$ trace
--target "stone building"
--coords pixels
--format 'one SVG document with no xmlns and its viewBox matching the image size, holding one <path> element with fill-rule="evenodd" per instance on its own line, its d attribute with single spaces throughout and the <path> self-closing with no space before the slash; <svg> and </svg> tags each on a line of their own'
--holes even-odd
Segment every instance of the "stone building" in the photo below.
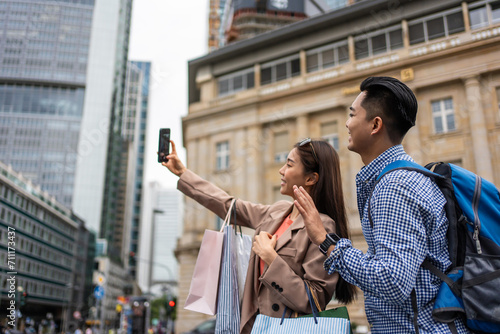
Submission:
<svg viewBox="0 0 500 334">
<path fill-rule="evenodd" d="M 500 179 L 500 0 L 469 1 L 453 0 L 431 1 L 390 1 L 372 0 L 364 1 L 246 40 L 232 44 L 189 62 L 189 113 L 183 120 L 183 143 L 187 151 L 187 167 L 239 198 L 268 204 L 279 198 L 279 170 L 293 144 L 306 137 L 328 139 L 337 149 L 341 159 L 343 182 L 354 246 L 364 250 L 366 246 L 360 227 L 355 190 L 355 176 L 362 166 L 359 156 L 347 150 L 348 134 L 344 127 L 348 116 L 348 108 L 358 93 L 361 81 L 369 76 L 393 76 L 407 83 L 415 91 L 419 105 L 417 125 L 411 129 L 404 143 L 406 150 L 420 163 L 435 161 L 453 162 L 476 173 L 498 185 Z M 216 228 L 217 217 L 186 198 L 183 237 L 179 241 L 176 253 L 180 264 L 177 331 L 181 332 L 203 320 L 204 316 L 181 309 L 188 291 L 194 264 L 204 230 Z M 356 303 L 348 307 L 354 325 L 367 325 L 361 294 Z"/>
</svg>

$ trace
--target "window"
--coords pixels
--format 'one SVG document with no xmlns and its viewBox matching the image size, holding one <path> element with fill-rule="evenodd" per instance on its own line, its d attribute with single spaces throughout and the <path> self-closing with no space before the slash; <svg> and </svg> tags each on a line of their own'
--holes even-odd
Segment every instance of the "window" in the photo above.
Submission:
<svg viewBox="0 0 500 334">
<path fill-rule="evenodd" d="M 402 29 L 398 26 L 383 30 L 379 30 L 375 32 L 356 37 L 355 40 L 355 55 L 356 59 L 361 59 L 391 51 L 402 48 L 404 46 L 403 41 Z"/>
<path fill-rule="evenodd" d="M 262 65 L 261 70 L 261 85 L 264 85 L 283 80 L 294 77 L 300 75 L 300 63 L 298 55 L 294 55 L 289 57 L 273 61 Z"/>
<path fill-rule="evenodd" d="M 409 29 L 410 45 L 426 42 L 435 39 L 448 36 L 465 30 L 462 8 L 457 8 L 448 11 L 436 14 L 420 19 L 409 22 Z"/>
<path fill-rule="evenodd" d="M 254 87 L 254 72 L 253 68 L 250 68 L 226 75 L 222 76 L 218 79 L 218 96 L 230 95 L 243 90 L 250 89 Z"/>
<path fill-rule="evenodd" d="M 333 121 L 333 122 L 326 123 L 321 125 L 321 134 L 322 138 L 335 148 L 335 150 L 339 150 L 338 126 L 338 125 L 337 121 Z"/>
<path fill-rule="evenodd" d="M 229 154 L 230 156 L 229 147 L 229 143 L 228 141 L 224 141 L 216 144 L 216 170 L 220 171 L 223 170 L 227 170 L 229 167 Z"/>
<path fill-rule="evenodd" d="M 289 147 L 288 146 L 288 132 L 282 132 L 278 133 L 274 133 L 274 161 L 277 163 L 283 163 L 287 161 Z"/>
<path fill-rule="evenodd" d="M 445 133 L 455 130 L 455 122 L 454 115 L 453 102 L 452 98 L 443 99 L 431 102 L 432 108 L 432 112 L 434 123 L 434 129 L 436 134 Z"/>
<path fill-rule="evenodd" d="M 483 1 L 473 4 L 469 6 L 469 14 L 471 29 L 477 29 L 496 23 L 500 22 L 500 1 L 490 1 Z"/>
<path fill-rule="evenodd" d="M 347 41 L 343 41 L 323 46 L 309 51 L 306 53 L 307 73 L 312 72 L 340 65 L 349 62 L 349 54 Z"/>
</svg>

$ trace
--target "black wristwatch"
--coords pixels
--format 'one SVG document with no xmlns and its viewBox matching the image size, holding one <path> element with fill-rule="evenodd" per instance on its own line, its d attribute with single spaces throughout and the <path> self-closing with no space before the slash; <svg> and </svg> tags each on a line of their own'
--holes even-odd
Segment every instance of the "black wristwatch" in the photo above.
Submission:
<svg viewBox="0 0 500 334">
<path fill-rule="evenodd" d="M 330 234 L 326 234 L 326 238 L 319 246 L 320 251 L 326 256 L 329 248 L 332 245 L 336 245 L 340 238 L 337 234 L 333 233 L 328 233 Z"/>
</svg>

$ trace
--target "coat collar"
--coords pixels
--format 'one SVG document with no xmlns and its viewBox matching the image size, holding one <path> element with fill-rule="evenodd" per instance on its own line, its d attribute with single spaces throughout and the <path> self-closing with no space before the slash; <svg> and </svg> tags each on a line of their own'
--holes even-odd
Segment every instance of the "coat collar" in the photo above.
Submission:
<svg viewBox="0 0 500 334">
<path fill-rule="evenodd" d="M 305 228 L 303 217 L 299 215 L 296 219 L 286 231 L 278 238 L 275 250 L 277 251 L 285 245 L 291 240 L 293 231 L 298 230 Z M 266 231 L 272 234 L 280 227 L 284 220 L 291 212 L 293 208 L 293 204 L 291 204 L 286 210 L 282 211 L 276 211 L 269 214 L 275 223 L 273 225 L 271 231 Z"/>
</svg>

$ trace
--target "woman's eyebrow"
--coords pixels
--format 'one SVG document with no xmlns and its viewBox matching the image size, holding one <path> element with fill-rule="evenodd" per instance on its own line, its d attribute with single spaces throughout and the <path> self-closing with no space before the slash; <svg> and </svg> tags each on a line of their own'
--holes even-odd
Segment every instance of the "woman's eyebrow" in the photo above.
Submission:
<svg viewBox="0 0 500 334">
<path fill-rule="evenodd" d="M 289 158 L 287 158 L 287 161 L 290 162 L 295 163 L 295 161 Z"/>
</svg>

